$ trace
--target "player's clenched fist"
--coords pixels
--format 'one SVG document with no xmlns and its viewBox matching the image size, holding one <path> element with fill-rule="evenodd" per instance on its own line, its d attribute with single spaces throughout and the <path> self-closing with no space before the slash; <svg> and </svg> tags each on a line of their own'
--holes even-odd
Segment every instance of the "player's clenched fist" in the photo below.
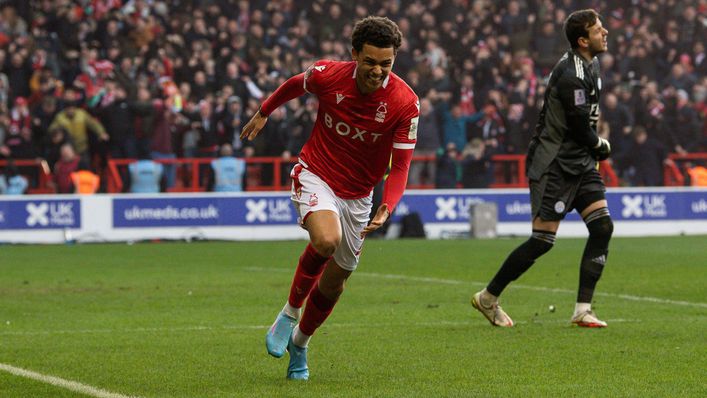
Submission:
<svg viewBox="0 0 707 398">
<path fill-rule="evenodd" d="M 267 121 L 268 117 L 264 115 L 258 110 L 244 127 L 240 135 L 240 139 L 246 139 L 251 141 L 258 135 L 260 131 L 264 126 Z"/>
<path fill-rule="evenodd" d="M 602 161 L 607 159 L 610 155 L 611 149 L 609 141 L 603 138 L 599 137 L 599 141 L 595 147 L 591 151 L 593 157 L 598 161 Z"/>
</svg>

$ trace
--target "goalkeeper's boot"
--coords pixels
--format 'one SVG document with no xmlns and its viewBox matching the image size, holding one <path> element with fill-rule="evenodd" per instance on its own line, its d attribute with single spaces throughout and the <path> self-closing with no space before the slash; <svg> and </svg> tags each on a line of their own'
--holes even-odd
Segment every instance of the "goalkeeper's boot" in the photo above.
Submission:
<svg viewBox="0 0 707 398">
<path fill-rule="evenodd" d="M 495 302 L 488 306 L 484 306 L 481 299 L 482 290 L 473 295 L 471 301 L 472 306 L 484 315 L 489 322 L 494 326 L 507 327 L 512 327 L 514 324 L 512 320 L 505 312 L 497 302 Z"/>
<path fill-rule="evenodd" d="M 607 323 L 597 318 L 596 314 L 592 310 L 588 310 L 574 315 L 571 320 L 571 323 L 580 327 L 595 328 L 602 328 L 607 327 Z"/>
<path fill-rule="evenodd" d="M 287 349 L 289 351 L 290 359 L 287 372 L 287 379 L 296 380 L 308 380 L 309 374 L 307 363 L 307 347 L 300 347 L 294 344 L 290 337 Z"/>
<path fill-rule="evenodd" d="M 275 321 L 267 333 L 265 341 L 267 350 L 269 354 L 277 358 L 283 357 L 291 335 L 296 324 L 296 319 L 280 311 Z"/>
</svg>

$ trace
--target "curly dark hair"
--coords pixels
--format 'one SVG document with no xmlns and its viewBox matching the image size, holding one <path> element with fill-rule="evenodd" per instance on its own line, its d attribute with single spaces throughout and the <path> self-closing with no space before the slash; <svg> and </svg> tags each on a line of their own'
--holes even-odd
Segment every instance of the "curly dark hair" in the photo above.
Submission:
<svg viewBox="0 0 707 398">
<path fill-rule="evenodd" d="M 353 28 L 352 37 L 352 47 L 359 52 L 362 50 L 364 44 L 369 44 L 381 48 L 393 47 L 395 53 L 401 45 L 402 41 L 402 33 L 396 24 L 386 17 L 370 16 L 357 22 Z"/>
<path fill-rule="evenodd" d="M 564 24 L 564 28 L 565 34 L 572 48 L 577 48 L 579 45 L 577 40 L 581 37 L 589 38 L 588 28 L 594 25 L 601 16 L 593 9 L 586 9 L 573 12 L 569 15 Z"/>
</svg>

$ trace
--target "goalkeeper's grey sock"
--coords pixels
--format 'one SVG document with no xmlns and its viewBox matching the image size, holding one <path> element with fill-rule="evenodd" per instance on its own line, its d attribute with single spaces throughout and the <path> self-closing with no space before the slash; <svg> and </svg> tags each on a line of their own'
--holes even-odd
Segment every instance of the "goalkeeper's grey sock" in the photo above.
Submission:
<svg viewBox="0 0 707 398">
<path fill-rule="evenodd" d="M 504 262 L 499 270 L 487 287 L 487 291 L 494 296 L 499 296 L 508 284 L 516 279 L 526 271 L 527 271 L 537 258 L 544 254 L 553 247 L 555 240 L 555 233 L 547 231 L 533 230 L 532 236 L 525 242 L 516 248 L 508 257 Z"/>
</svg>

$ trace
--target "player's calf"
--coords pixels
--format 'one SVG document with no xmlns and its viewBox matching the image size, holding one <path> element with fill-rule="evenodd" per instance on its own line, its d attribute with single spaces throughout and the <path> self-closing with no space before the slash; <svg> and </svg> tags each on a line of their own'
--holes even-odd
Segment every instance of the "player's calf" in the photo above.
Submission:
<svg viewBox="0 0 707 398">
<path fill-rule="evenodd" d="M 596 285 L 601 276 L 608 257 L 608 247 L 613 231 L 613 223 L 610 216 L 608 208 L 604 207 L 592 212 L 585 217 L 585 222 L 589 231 L 589 235 L 582 258 L 580 269 L 580 277 L 578 294 L 577 299 L 577 303 L 591 303 Z"/>
<path fill-rule="evenodd" d="M 609 242 L 613 232 L 613 225 L 608 208 L 603 207 L 590 212 L 584 219 L 588 229 L 589 235 L 582 258 L 580 268 L 579 286 L 575 311 L 571 321 L 574 324 L 581 327 L 598 328 L 606 327 L 607 323 L 597 318 L 591 308 L 591 304 L 596 285 L 601 276 L 607 260 Z"/>
<path fill-rule="evenodd" d="M 294 318 L 299 319 L 299 313 L 302 306 L 309 293 L 319 280 L 325 267 L 326 263 L 330 257 L 323 256 L 319 254 L 312 244 L 308 244 L 304 251 L 300 257 L 291 286 L 288 303 L 285 308 L 286 313 Z M 286 311 L 292 309 L 293 311 Z"/>
<path fill-rule="evenodd" d="M 532 236 L 525 242 L 516 248 L 506 259 L 497 273 L 487 287 L 488 292 L 495 296 L 499 296 L 508 284 L 519 277 L 530 268 L 537 258 L 548 252 L 554 245 L 556 237 L 554 232 L 547 231 L 533 230 Z"/>
</svg>

